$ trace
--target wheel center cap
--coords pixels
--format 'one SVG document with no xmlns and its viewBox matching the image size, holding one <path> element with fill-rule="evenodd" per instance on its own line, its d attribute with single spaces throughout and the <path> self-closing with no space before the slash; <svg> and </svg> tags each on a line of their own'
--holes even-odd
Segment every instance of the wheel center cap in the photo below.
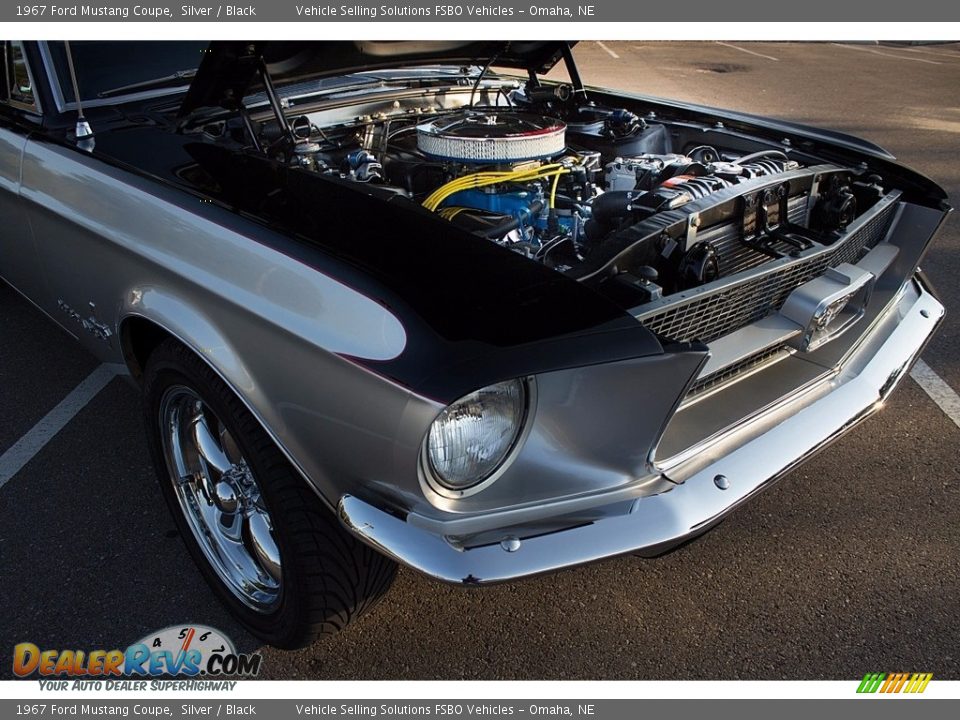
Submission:
<svg viewBox="0 0 960 720">
<path fill-rule="evenodd" d="M 232 483 L 226 480 L 222 480 L 214 486 L 213 500 L 218 509 L 224 513 L 231 514 L 237 511 L 239 504 L 238 494 Z"/>
<path fill-rule="evenodd" d="M 252 478 L 250 469 L 244 460 L 227 469 L 213 488 L 212 499 L 216 506 L 224 513 L 231 514 L 240 510 L 255 499 L 249 492 L 252 485 Z"/>
</svg>

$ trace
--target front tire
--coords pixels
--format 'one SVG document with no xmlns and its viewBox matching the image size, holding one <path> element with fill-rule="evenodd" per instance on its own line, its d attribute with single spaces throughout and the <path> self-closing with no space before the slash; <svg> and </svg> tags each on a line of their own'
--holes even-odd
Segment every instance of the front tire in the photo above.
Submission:
<svg viewBox="0 0 960 720">
<path fill-rule="evenodd" d="M 291 465 L 245 406 L 207 364 L 179 342 L 167 339 L 149 357 L 144 371 L 143 406 L 150 449 L 162 492 L 190 554 L 219 599 L 244 626 L 269 644 L 288 649 L 306 646 L 319 636 L 334 634 L 376 604 L 390 588 L 397 566 L 350 535 Z"/>
</svg>

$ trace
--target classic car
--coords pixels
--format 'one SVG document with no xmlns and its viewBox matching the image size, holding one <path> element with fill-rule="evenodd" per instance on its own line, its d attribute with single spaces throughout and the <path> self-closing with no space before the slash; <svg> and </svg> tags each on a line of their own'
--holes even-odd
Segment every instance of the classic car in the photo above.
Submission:
<svg viewBox="0 0 960 720">
<path fill-rule="evenodd" d="M 190 553 L 215 593 L 249 630 L 276 647 L 298 647 L 341 628 L 384 596 L 400 563 L 440 580 L 469 587 L 512 580 L 619 555 L 657 556 L 709 530 L 738 506 L 881 407 L 937 327 L 945 311 L 917 264 L 949 209 L 944 191 L 870 142 L 797 124 L 585 86 L 567 41 L 481 42 L 3 42 L 5 72 L 0 105 L 0 275 L 140 390 L 147 436 L 162 492 Z M 558 63 L 566 67 L 564 82 L 543 77 Z"/>
</svg>

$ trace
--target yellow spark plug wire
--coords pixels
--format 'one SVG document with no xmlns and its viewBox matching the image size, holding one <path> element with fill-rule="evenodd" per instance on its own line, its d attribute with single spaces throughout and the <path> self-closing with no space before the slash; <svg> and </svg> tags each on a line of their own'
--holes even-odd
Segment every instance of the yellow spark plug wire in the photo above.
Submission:
<svg viewBox="0 0 960 720">
<path fill-rule="evenodd" d="M 533 169 L 524 169 L 505 171 L 487 171 L 475 173 L 459 177 L 441 186 L 432 193 L 421 204 L 430 211 L 435 211 L 450 196 L 463 190 L 471 189 L 506 183 L 515 183 L 552 178 L 552 187 L 550 195 L 550 208 L 554 206 L 556 191 L 560 175 L 569 173 L 572 169 L 559 163 L 552 163 L 543 165 Z"/>
<path fill-rule="evenodd" d="M 560 173 L 558 173 L 553 176 L 553 181 L 551 186 L 551 190 L 549 200 L 549 207 L 551 210 L 555 208 L 555 202 L 559 179 L 560 177 Z"/>
</svg>

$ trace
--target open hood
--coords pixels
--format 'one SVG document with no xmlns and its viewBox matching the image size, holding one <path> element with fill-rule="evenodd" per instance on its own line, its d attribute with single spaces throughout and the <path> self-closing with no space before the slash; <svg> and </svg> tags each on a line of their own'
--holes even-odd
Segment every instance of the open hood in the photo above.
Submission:
<svg viewBox="0 0 960 720">
<path fill-rule="evenodd" d="M 233 107 L 259 83 L 258 69 L 264 61 L 274 82 L 278 84 L 315 77 L 325 77 L 368 70 L 434 65 L 483 65 L 493 58 L 495 65 L 545 73 L 557 63 L 570 43 L 559 41 L 279 41 L 270 42 L 214 41 L 208 49 L 180 109 L 181 116 L 203 107 Z"/>
</svg>

